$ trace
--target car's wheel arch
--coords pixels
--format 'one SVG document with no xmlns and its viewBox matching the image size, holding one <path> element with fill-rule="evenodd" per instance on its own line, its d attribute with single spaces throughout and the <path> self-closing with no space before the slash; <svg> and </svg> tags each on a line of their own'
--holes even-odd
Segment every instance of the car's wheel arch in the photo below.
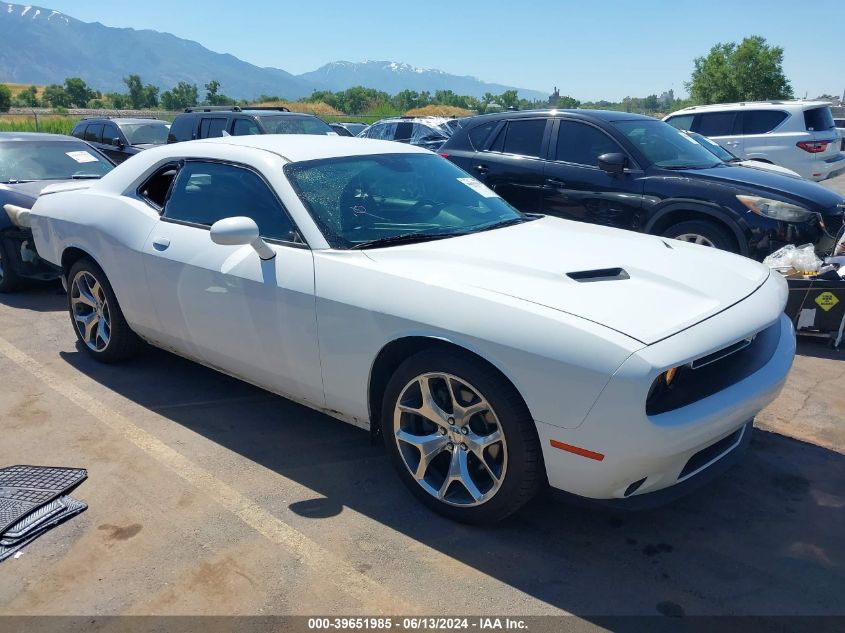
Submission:
<svg viewBox="0 0 845 633">
<path fill-rule="evenodd" d="M 650 234 L 659 235 L 671 226 L 685 221 L 696 220 L 703 220 L 713 222 L 726 229 L 735 240 L 740 254 L 747 256 L 749 252 L 748 243 L 749 238 L 744 233 L 740 220 L 734 217 L 728 212 L 716 206 L 711 206 L 695 201 L 679 201 L 662 206 L 650 216 L 643 228 L 643 231 Z"/>
<path fill-rule="evenodd" d="M 67 276 L 71 268 L 79 259 L 86 258 L 92 260 L 96 265 L 102 269 L 102 266 L 96 257 L 86 250 L 75 245 L 67 245 L 62 251 L 60 263 L 63 275 Z"/>
<path fill-rule="evenodd" d="M 380 426 L 380 418 L 385 391 L 392 375 L 403 361 L 413 355 L 426 350 L 439 349 L 458 353 L 489 368 L 501 376 L 514 389 L 528 410 L 528 405 L 514 382 L 505 371 L 480 353 L 461 343 L 438 336 L 430 335 L 409 335 L 389 341 L 380 349 L 371 366 L 368 384 L 368 405 L 371 434 L 376 435 Z"/>
<path fill-rule="evenodd" d="M 83 258 L 91 260 L 106 276 L 105 268 L 96 256 L 95 256 L 88 251 L 76 245 L 68 245 L 63 250 L 61 256 L 60 264 L 62 272 L 62 283 L 66 289 L 71 280 L 68 279 L 68 275 L 73 265 L 78 261 Z M 111 285 L 119 304 L 121 302 L 118 290 L 115 288 L 112 280 L 110 280 Z"/>
</svg>

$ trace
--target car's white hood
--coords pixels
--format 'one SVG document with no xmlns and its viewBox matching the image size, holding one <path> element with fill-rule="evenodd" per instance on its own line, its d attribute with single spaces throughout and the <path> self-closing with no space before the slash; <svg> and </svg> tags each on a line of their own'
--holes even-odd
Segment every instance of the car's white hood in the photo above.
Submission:
<svg viewBox="0 0 845 633">
<path fill-rule="evenodd" d="M 606 326 L 646 344 L 651 344 L 712 316 L 747 297 L 762 285 L 770 274 L 768 269 L 755 261 L 713 249 L 641 234 L 552 218 L 543 218 L 525 224 L 426 243 L 367 250 L 367 256 L 393 273 L 442 286 L 479 288 L 572 314 Z M 622 268 L 629 278 L 587 282 L 571 279 L 567 273 Z"/>
</svg>

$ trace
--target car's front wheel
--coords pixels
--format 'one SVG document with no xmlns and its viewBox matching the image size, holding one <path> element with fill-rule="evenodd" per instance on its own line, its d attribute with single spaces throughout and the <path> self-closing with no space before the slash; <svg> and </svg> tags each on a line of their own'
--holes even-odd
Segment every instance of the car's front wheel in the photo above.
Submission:
<svg viewBox="0 0 845 633">
<path fill-rule="evenodd" d="M 82 258 L 72 265 L 68 274 L 68 283 L 67 294 L 70 317 L 77 337 L 87 352 L 96 360 L 107 363 L 121 361 L 134 355 L 140 345 L 140 340 L 127 324 L 112 288 L 104 272 L 90 259 Z"/>
<path fill-rule="evenodd" d="M 488 523 L 500 520 L 517 510 L 535 495 L 545 480 L 544 469 L 535 425 L 525 405 L 513 386 L 496 371 L 480 362 L 456 352 L 438 349 L 419 353 L 406 360 L 395 372 L 387 387 L 381 421 L 386 446 L 403 481 L 419 499 L 437 512 L 455 520 L 470 523 Z"/>
<path fill-rule="evenodd" d="M 738 251 L 735 241 L 730 235 L 727 230 L 712 222 L 705 220 L 691 220 L 678 223 L 663 231 L 662 236 L 678 240 L 719 249 L 736 253 Z"/>
</svg>

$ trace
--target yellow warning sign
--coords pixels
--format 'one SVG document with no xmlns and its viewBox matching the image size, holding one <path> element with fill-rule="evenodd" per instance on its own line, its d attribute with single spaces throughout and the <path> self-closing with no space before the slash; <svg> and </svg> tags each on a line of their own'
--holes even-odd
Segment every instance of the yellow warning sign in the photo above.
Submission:
<svg viewBox="0 0 845 633">
<path fill-rule="evenodd" d="M 815 301 L 824 311 L 828 311 L 834 307 L 839 301 L 839 300 L 833 293 L 829 292 L 824 292 L 817 297 Z"/>
</svg>

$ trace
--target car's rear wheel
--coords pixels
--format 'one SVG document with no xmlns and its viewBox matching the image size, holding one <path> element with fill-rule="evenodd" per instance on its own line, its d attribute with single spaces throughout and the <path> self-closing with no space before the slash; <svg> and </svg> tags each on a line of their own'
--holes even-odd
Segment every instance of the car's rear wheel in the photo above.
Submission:
<svg viewBox="0 0 845 633">
<path fill-rule="evenodd" d="M 83 258 L 73 264 L 69 271 L 67 292 L 69 313 L 77 337 L 87 352 L 98 361 L 109 363 L 124 360 L 134 355 L 141 344 L 140 340 L 127 324 L 112 288 L 104 272 L 91 259 Z"/>
<path fill-rule="evenodd" d="M 727 230 L 712 222 L 705 220 L 689 220 L 671 226 L 663 232 L 662 236 L 678 240 L 728 251 L 733 252 L 739 252 L 736 243 Z"/>
<path fill-rule="evenodd" d="M 535 425 L 525 405 L 513 386 L 494 370 L 480 362 L 453 351 L 432 350 L 419 353 L 404 362 L 395 372 L 386 389 L 381 421 L 386 446 L 403 481 L 418 498 L 435 511 L 455 520 L 470 523 L 488 523 L 500 520 L 517 510 L 535 495 L 545 480 L 543 464 Z"/>
<path fill-rule="evenodd" d="M 20 287 L 22 280 L 16 273 L 14 269 L 14 265 L 11 259 L 12 256 L 0 238 L 0 293 L 7 293 L 15 291 Z"/>
</svg>

